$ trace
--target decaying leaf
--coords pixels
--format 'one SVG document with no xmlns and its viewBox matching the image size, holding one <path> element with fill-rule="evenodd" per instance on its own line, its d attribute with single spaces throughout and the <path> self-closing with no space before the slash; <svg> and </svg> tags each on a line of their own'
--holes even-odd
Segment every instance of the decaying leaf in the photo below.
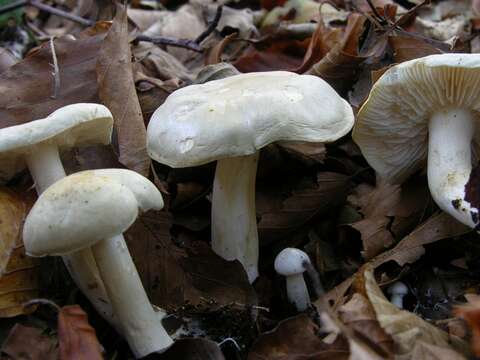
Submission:
<svg viewBox="0 0 480 360">
<path fill-rule="evenodd" d="M 126 9 L 119 6 L 116 17 L 101 47 L 97 62 L 98 86 L 100 97 L 104 103 L 112 112 L 118 140 L 119 161 L 127 167 L 145 176 L 149 175 L 150 159 L 146 150 L 146 131 L 140 106 L 136 92 L 132 70 L 130 45 L 128 39 L 128 27 Z"/>
<path fill-rule="evenodd" d="M 24 220 L 34 200 L 29 198 L 25 194 L 17 193 L 2 187 L 0 190 L 0 318 L 7 317 L 11 317 L 31 312 L 32 309 L 27 309 L 23 307 L 23 303 L 37 297 L 39 293 L 39 281 L 40 275 L 39 264 L 39 260 L 26 256 L 21 234 Z"/>
<path fill-rule="evenodd" d="M 248 356 L 248 360 L 296 360 L 349 359 L 349 350 L 347 342 L 340 336 L 333 344 L 326 343 L 317 335 L 318 329 L 317 325 L 306 315 L 300 315 L 295 317 L 284 320 L 272 331 L 262 334 L 253 345 Z"/>
<path fill-rule="evenodd" d="M 87 315 L 78 305 L 64 306 L 58 314 L 58 327 L 59 349 L 59 360 L 103 360 L 101 347 L 96 336 L 95 329 L 90 326 Z"/>
<path fill-rule="evenodd" d="M 152 211 L 141 216 L 133 226 L 126 232 L 126 238 L 131 252 L 151 302 L 168 310 L 175 310 L 187 303 L 194 306 L 203 306 L 210 310 L 215 310 L 222 306 L 237 303 L 248 305 L 256 304 L 256 296 L 240 263 L 236 261 L 229 262 L 221 258 L 213 252 L 207 244 L 199 241 L 195 242 L 186 241 L 181 248 L 173 243 L 169 232 L 171 225 L 171 215 L 164 211 L 156 213 Z"/>
<path fill-rule="evenodd" d="M 15 360 L 19 359 L 38 360 L 57 360 L 58 358 L 57 339 L 44 333 L 43 330 L 35 327 L 25 326 L 19 323 L 17 323 L 10 332 L 1 347 L 1 353 L 6 357 L 2 356 L 2 359 L 10 359 Z"/>
<path fill-rule="evenodd" d="M 377 320 L 386 333 L 390 335 L 393 339 L 395 344 L 395 354 L 402 357 L 402 359 L 412 359 L 412 353 L 418 341 L 422 341 L 428 344 L 452 350 L 452 344 L 447 333 L 428 323 L 416 315 L 408 311 L 400 309 L 392 303 L 388 301 L 379 287 L 376 282 L 372 268 L 367 266 L 363 268 L 356 283 L 356 288 L 363 290 L 365 296 L 369 301 L 375 312 Z"/>
<path fill-rule="evenodd" d="M 166 351 L 160 355 L 156 354 L 145 358 L 146 360 L 150 359 L 155 360 L 180 360 L 178 359 L 187 360 L 225 360 L 225 358 L 217 343 L 203 338 L 185 338 L 174 341 L 176 342 Z"/>
<path fill-rule="evenodd" d="M 317 184 L 309 188 L 304 188 L 293 191 L 292 195 L 283 201 L 283 206 L 279 209 L 275 211 L 263 214 L 258 225 L 259 233 L 260 237 L 266 241 L 278 238 L 285 235 L 294 230 L 299 228 L 305 224 L 316 215 L 325 211 L 342 202 L 346 196 L 346 191 L 349 186 L 349 180 L 348 176 L 342 174 L 329 172 L 319 172 L 317 178 Z"/>
<path fill-rule="evenodd" d="M 454 312 L 456 316 L 465 320 L 471 329 L 472 333 L 471 345 L 475 356 L 480 356 L 480 297 L 477 295 L 466 295 L 468 303 L 466 304 L 455 307 Z"/>
</svg>

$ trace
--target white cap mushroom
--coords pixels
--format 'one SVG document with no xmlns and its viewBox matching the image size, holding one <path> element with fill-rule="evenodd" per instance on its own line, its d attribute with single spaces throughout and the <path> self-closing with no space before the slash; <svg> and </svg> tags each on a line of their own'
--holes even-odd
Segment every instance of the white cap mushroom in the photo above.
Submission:
<svg viewBox="0 0 480 360">
<path fill-rule="evenodd" d="M 97 265 L 115 314 L 119 320 L 124 335 L 136 357 L 143 357 L 153 352 L 162 351 L 172 344 L 172 339 L 168 336 L 149 301 L 127 247 L 122 233 L 128 229 L 137 218 L 138 210 L 161 209 L 163 205 L 162 195 L 148 179 L 132 171 L 123 169 L 103 169 L 84 171 L 63 178 L 48 188 L 38 199 L 26 219 L 23 234 L 27 253 L 34 256 L 65 255 L 91 247 Z"/>
<path fill-rule="evenodd" d="M 290 302 L 294 303 L 298 311 L 303 311 L 310 307 L 310 297 L 303 276 L 303 272 L 305 272 L 308 264 L 310 264 L 310 259 L 306 253 L 296 248 L 284 248 L 277 256 L 274 263 L 274 266 L 277 273 L 286 277 L 287 296 Z"/>
<path fill-rule="evenodd" d="M 113 125 L 113 119 L 109 110 L 104 105 L 87 103 L 79 103 L 70 105 L 60 108 L 44 119 L 36 120 L 19 125 L 0 129 L 0 181 L 7 181 L 12 175 L 21 170 L 27 165 L 36 185 L 37 193 L 40 194 L 49 186 L 66 175 L 58 152 L 69 147 L 93 144 L 110 144 Z M 77 285 L 104 318 L 115 326 L 116 324 L 110 304 L 90 250 L 86 249 L 73 255 L 68 255 L 63 257 L 66 267 Z"/>
<path fill-rule="evenodd" d="M 403 297 L 408 294 L 408 288 L 403 282 L 397 281 L 388 287 L 387 292 L 387 293 L 391 295 L 391 297 L 390 301 L 399 308 L 403 309 Z"/>
<path fill-rule="evenodd" d="M 184 167 L 195 166 L 218 160 L 214 182 L 212 202 L 212 249 L 226 260 L 238 259 L 244 267 L 252 283 L 258 275 L 258 239 L 255 208 L 255 181 L 259 149 L 271 143 L 280 140 L 316 142 L 331 142 L 348 133 L 353 125 L 354 117 L 350 105 L 344 100 L 324 81 L 317 77 L 281 71 L 241 74 L 199 85 L 192 85 L 175 91 L 153 114 L 147 129 L 147 149 L 151 157 L 161 163 L 174 167 Z"/>
<path fill-rule="evenodd" d="M 479 215 L 480 201 L 477 194 L 478 174 L 472 168 L 472 153 L 478 153 L 479 148 L 478 127 L 480 100 L 478 89 L 480 82 L 480 54 L 442 54 L 429 56 L 405 62 L 388 69 L 373 87 L 369 97 L 360 110 L 353 132 L 353 138 L 369 163 L 381 178 L 391 183 L 400 183 L 420 168 L 427 162 L 428 185 L 433 198 L 440 208 L 471 228 L 477 228 L 480 221 Z"/>
</svg>

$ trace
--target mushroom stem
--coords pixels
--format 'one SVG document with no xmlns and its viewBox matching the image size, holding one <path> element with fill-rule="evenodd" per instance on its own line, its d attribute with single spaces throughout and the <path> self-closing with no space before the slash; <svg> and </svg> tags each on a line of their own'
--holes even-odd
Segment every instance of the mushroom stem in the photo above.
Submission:
<svg viewBox="0 0 480 360">
<path fill-rule="evenodd" d="M 61 256 L 72 278 L 82 292 L 89 300 L 102 317 L 103 317 L 117 329 L 119 329 L 111 307 L 102 281 L 99 275 L 97 267 L 92 253 L 90 249 L 85 249 L 72 254 Z M 27 155 L 25 159 L 39 195 L 55 182 L 66 176 L 59 154 L 58 147 L 52 144 L 40 144 L 32 152 Z"/>
<path fill-rule="evenodd" d="M 258 277 L 258 237 L 255 204 L 255 183 L 258 160 L 258 152 L 252 155 L 223 159 L 218 161 L 213 185 L 212 208 L 212 249 L 220 256 L 227 260 L 239 260 L 246 272 L 251 283 Z"/>
<path fill-rule="evenodd" d="M 461 222 L 471 227 L 475 227 L 478 222 L 478 210 L 466 200 L 466 186 L 469 180 L 472 169 L 471 156 L 471 143 L 474 132 L 472 112 L 461 108 L 447 108 L 435 112 L 431 118 L 429 124 L 428 171 L 428 183 L 433 198 L 440 208 L 454 217 Z"/>
<path fill-rule="evenodd" d="M 310 299 L 308 291 L 303 277 L 303 273 L 299 273 L 301 274 L 297 274 L 286 276 L 286 282 L 287 296 L 290 302 L 294 303 L 298 311 L 304 311 L 309 308 L 310 304 Z"/>
<path fill-rule="evenodd" d="M 391 297 L 390 302 L 396 306 L 401 309 L 403 309 L 403 299 L 404 295 L 400 294 L 393 294 Z"/>
<path fill-rule="evenodd" d="M 123 330 L 123 334 L 136 358 L 143 357 L 151 353 L 164 351 L 173 342 L 158 319 L 145 291 L 122 234 L 100 241 L 92 247 L 93 253 L 115 314 L 118 318 Z"/>
</svg>

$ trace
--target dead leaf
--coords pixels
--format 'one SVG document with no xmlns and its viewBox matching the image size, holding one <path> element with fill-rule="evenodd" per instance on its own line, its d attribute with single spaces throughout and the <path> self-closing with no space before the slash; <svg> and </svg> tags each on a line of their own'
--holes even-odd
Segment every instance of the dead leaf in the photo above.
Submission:
<svg viewBox="0 0 480 360">
<path fill-rule="evenodd" d="M 325 145 L 321 143 L 303 142 L 297 141 L 277 141 L 275 144 L 283 150 L 292 155 L 297 159 L 304 162 L 308 165 L 312 165 L 322 163 L 325 159 L 327 151 Z"/>
<path fill-rule="evenodd" d="M 127 167 L 138 172 L 144 176 L 148 176 L 151 161 L 146 150 L 146 130 L 143 120 L 142 113 L 136 92 L 132 69 L 130 45 L 128 39 L 128 27 L 126 9 L 119 5 L 115 19 L 100 49 L 97 64 L 98 86 L 100 97 L 105 105 L 111 110 L 114 118 L 114 124 L 118 139 L 119 161 Z"/>
<path fill-rule="evenodd" d="M 209 65 L 216 64 L 222 62 L 222 56 L 225 49 L 227 45 L 228 45 L 239 36 L 238 35 L 237 33 L 233 33 L 225 37 L 214 46 L 211 48 L 207 50 L 204 62 L 205 65 Z"/>
<path fill-rule="evenodd" d="M 461 355 L 457 352 L 451 349 L 434 345 L 421 341 L 417 341 L 413 350 L 411 358 L 413 360 L 465 360 L 465 357 Z"/>
<path fill-rule="evenodd" d="M 315 216 L 323 212 L 344 201 L 349 184 L 349 180 L 348 176 L 342 174 L 330 172 L 320 172 L 317 176 L 317 183 L 308 188 L 303 188 L 293 191 L 291 196 L 284 200 L 282 207 L 275 211 L 267 213 L 261 215 L 261 219 L 258 225 L 259 235 L 262 241 L 270 241 L 282 237 L 304 225 Z"/>
<path fill-rule="evenodd" d="M 2 345 L 1 350 L 2 354 L 6 354 L 9 359 L 22 360 L 20 359 L 31 360 L 58 360 L 57 342 L 56 338 L 45 335 L 42 329 L 27 326 L 17 323 L 10 332 Z"/>
<path fill-rule="evenodd" d="M 379 347 L 385 359 L 393 359 L 393 340 L 381 327 L 377 321 L 375 311 L 365 297 L 358 293 L 355 293 L 349 301 L 339 308 L 340 319 L 351 329 L 354 330 L 357 334 L 361 334 L 363 339 L 368 339 L 369 343 L 374 347 Z"/>
<path fill-rule="evenodd" d="M 247 360 L 324 360 L 333 359 L 338 360 L 345 359 L 349 359 L 350 350 L 347 343 L 342 337 L 338 337 L 336 341 L 332 344 L 325 343 L 318 337 L 317 333 L 319 330 L 316 324 L 306 315 L 301 315 L 281 321 L 277 327 L 272 331 L 261 334 L 257 340 L 252 346 Z"/>
<path fill-rule="evenodd" d="M 297 68 L 292 71 L 299 73 L 302 73 L 308 70 L 313 65 L 322 59 L 327 53 L 330 49 L 325 42 L 324 39 L 327 30 L 322 21 L 321 20 L 318 24 L 316 29 L 312 36 L 307 50 L 304 57 L 302 64 Z"/>
<path fill-rule="evenodd" d="M 26 256 L 22 238 L 22 229 L 24 220 L 34 201 L 23 193 L 18 193 L 2 187 L 0 190 L 0 318 L 9 317 L 30 313 L 33 309 L 27 309 L 23 307 L 24 303 L 34 298 L 38 297 L 40 284 L 39 283 L 40 279 L 39 260 Z"/>
<path fill-rule="evenodd" d="M 424 41 L 410 37 L 399 35 L 394 36 L 389 36 L 388 40 L 389 44 L 393 51 L 394 61 L 398 63 L 434 54 L 439 54 L 443 52 L 440 49 L 436 48 Z"/>
<path fill-rule="evenodd" d="M 59 349 L 59 360 L 103 360 L 101 347 L 96 336 L 95 330 L 88 322 L 87 314 L 77 305 L 63 307 L 58 314 L 58 327 Z"/>
<path fill-rule="evenodd" d="M 256 296 L 241 265 L 238 261 L 228 262 L 214 253 L 206 243 L 199 241 L 194 242 L 186 241 L 179 247 L 173 244 L 170 235 L 171 215 L 164 211 L 151 211 L 142 215 L 132 227 L 126 232 L 126 239 L 145 288 L 150 298 L 151 302 L 164 308 L 168 311 L 174 311 L 187 303 L 193 306 L 207 306 L 207 310 L 214 310 L 234 302 L 249 305 L 256 304 Z"/>
<path fill-rule="evenodd" d="M 471 329 L 472 333 L 471 346 L 476 357 L 480 356 L 480 297 L 477 295 L 467 295 L 467 304 L 456 306 L 454 309 L 454 313 L 456 316 L 465 320 Z"/>
<path fill-rule="evenodd" d="M 168 350 L 161 354 L 152 355 L 144 359 L 147 360 L 151 358 L 153 360 L 193 360 L 225 360 L 225 358 L 217 343 L 207 339 L 199 338 L 184 338 L 175 341 L 173 345 Z"/>
<path fill-rule="evenodd" d="M 360 272 L 356 285 L 356 289 L 362 289 L 364 294 L 372 305 L 379 323 L 386 333 L 392 337 L 395 343 L 395 354 L 400 356 L 404 359 L 412 359 L 414 349 L 416 342 L 421 341 L 436 346 L 452 350 L 449 337 L 447 333 L 428 323 L 413 313 L 400 309 L 388 301 L 377 284 L 371 267 L 367 266 Z"/>
</svg>

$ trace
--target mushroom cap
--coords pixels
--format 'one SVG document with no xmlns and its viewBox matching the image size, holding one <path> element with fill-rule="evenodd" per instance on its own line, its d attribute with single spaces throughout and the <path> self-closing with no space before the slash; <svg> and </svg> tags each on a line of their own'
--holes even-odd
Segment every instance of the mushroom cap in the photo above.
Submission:
<svg viewBox="0 0 480 360">
<path fill-rule="evenodd" d="M 130 227 L 138 216 L 138 209 L 145 211 L 152 209 L 160 210 L 163 206 L 162 196 L 154 184 L 147 179 L 135 172 L 123 169 L 84 170 L 59 180 L 42 193 L 26 218 L 23 231 L 23 237 L 26 251 L 30 256 L 64 255 L 94 245 L 96 242 L 122 233 Z"/>
<path fill-rule="evenodd" d="M 61 149 L 76 146 L 95 144 L 110 144 L 113 126 L 113 118 L 109 109 L 102 105 L 90 103 L 79 103 L 61 107 L 44 119 L 36 120 L 23 124 L 0 129 L 0 179 L 6 181 L 25 167 L 24 155 L 35 150 L 35 146 L 44 143 L 55 144 Z"/>
<path fill-rule="evenodd" d="M 281 275 L 286 276 L 294 275 L 303 273 L 306 269 L 304 265 L 305 263 L 309 264 L 310 262 L 309 256 L 301 250 L 294 248 L 285 248 L 278 254 L 276 258 L 274 263 L 274 267 L 277 273 Z"/>
<path fill-rule="evenodd" d="M 173 92 L 153 114 L 147 129 L 147 149 L 151 157 L 161 163 L 174 167 L 187 167 L 200 165 L 219 159 L 253 154 L 263 147 L 275 141 L 284 140 L 315 142 L 331 142 L 348 133 L 353 125 L 354 117 L 350 105 L 338 95 L 332 87 L 318 77 L 282 71 L 241 74 L 197 85 L 188 86 Z"/>
<path fill-rule="evenodd" d="M 352 135 L 369 164 L 375 169 L 379 177 L 393 183 L 400 183 L 413 173 L 425 165 L 428 152 L 428 132 L 429 120 L 433 113 L 442 109 L 454 107 L 466 108 L 474 113 L 480 110 L 480 94 L 478 90 L 480 83 L 480 54 L 439 54 L 425 57 L 405 62 L 388 69 L 374 85 L 368 98 L 359 111 Z M 475 151 L 479 150 L 478 143 L 474 141 Z"/>
<path fill-rule="evenodd" d="M 409 291 L 408 288 L 403 282 L 397 281 L 388 287 L 387 291 L 389 294 L 396 295 L 404 295 L 408 294 Z"/>
</svg>

